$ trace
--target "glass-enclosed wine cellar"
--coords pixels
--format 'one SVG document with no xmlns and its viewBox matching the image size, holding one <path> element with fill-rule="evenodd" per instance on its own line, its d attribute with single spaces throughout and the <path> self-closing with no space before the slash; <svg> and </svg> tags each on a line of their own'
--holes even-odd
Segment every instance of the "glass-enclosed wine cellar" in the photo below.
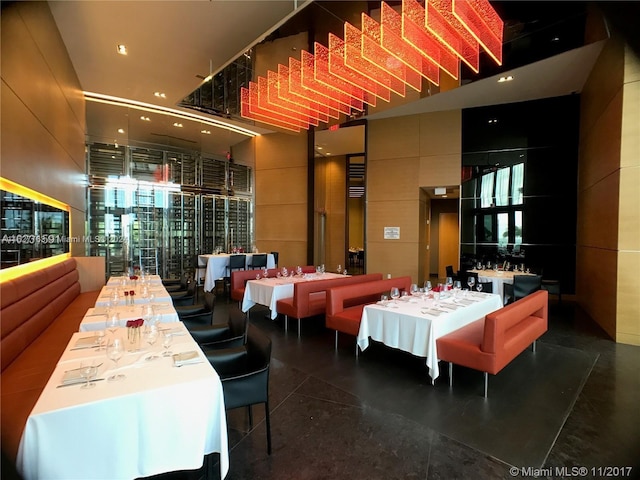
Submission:
<svg viewBox="0 0 640 480">
<path fill-rule="evenodd" d="M 147 272 L 160 275 L 164 278 L 179 278 L 183 271 L 194 270 L 197 264 L 197 254 L 210 253 L 219 248 L 226 252 L 239 247 L 249 252 L 253 243 L 252 171 L 249 167 L 235 164 L 230 159 L 209 157 L 193 152 L 178 152 L 129 146 L 123 146 L 94 143 L 87 146 L 87 170 L 89 174 L 89 184 L 87 194 L 87 233 L 92 240 L 87 247 L 87 255 L 105 257 L 107 277 L 139 266 Z"/>
</svg>

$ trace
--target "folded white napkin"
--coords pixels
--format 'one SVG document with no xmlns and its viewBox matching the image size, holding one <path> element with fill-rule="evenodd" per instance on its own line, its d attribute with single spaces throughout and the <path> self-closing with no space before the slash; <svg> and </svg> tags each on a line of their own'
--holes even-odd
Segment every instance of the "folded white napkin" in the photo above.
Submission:
<svg viewBox="0 0 640 480">
<path fill-rule="evenodd" d="M 189 351 L 180 353 L 173 355 L 174 366 L 178 367 L 183 365 L 187 365 L 197 363 L 201 363 L 202 361 L 198 352 L 196 351 Z"/>
</svg>

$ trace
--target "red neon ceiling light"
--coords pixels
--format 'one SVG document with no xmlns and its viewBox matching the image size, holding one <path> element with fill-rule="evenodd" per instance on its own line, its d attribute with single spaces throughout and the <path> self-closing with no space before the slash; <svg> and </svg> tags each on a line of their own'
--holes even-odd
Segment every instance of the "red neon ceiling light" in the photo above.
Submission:
<svg viewBox="0 0 640 480">
<path fill-rule="evenodd" d="M 362 12 L 360 29 L 348 22 L 344 23 L 344 39 L 329 33 L 328 47 L 316 42 L 313 54 L 303 50 L 300 59 L 289 58 L 289 65 L 278 65 L 276 71 L 268 71 L 266 77 L 259 77 L 246 88 L 241 88 L 241 113 L 243 117 L 293 131 L 297 131 L 328 122 L 329 118 L 339 119 L 340 114 L 350 115 L 354 110 L 363 111 L 365 103 L 374 107 L 378 99 L 391 101 L 391 92 L 404 97 L 407 86 L 420 92 L 424 79 L 438 85 L 440 81 L 440 68 L 456 80 L 459 74 L 459 61 L 464 61 L 473 71 L 478 72 L 480 47 L 498 64 L 502 63 L 503 22 L 487 0 L 425 0 L 425 8 L 415 0 L 402 0 L 402 10 L 398 11 L 382 1 L 379 22 Z"/>
</svg>

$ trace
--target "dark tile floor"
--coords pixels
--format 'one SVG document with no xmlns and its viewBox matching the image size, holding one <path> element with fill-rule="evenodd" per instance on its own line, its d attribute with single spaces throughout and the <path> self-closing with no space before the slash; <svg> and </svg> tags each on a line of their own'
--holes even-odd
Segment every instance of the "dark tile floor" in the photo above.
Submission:
<svg viewBox="0 0 640 480">
<path fill-rule="evenodd" d="M 454 389 L 449 389 L 446 368 L 433 386 L 428 379 L 422 360 L 375 344 L 356 358 L 354 338 L 342 335 L 335 352 L 333 332 L 324 329 L 322 318 L 303 322 L 300 340 L 294 322 L 285 333 L 282 320 L 272 321 L 265 317 L 266 310 L 255 306 L 250 315 L 251 323 L 266 332 L 273 340 L 270 388 L 273 453 L 267 456 L 263 408 L 254 406 L 254 428 L 249 432 L 245 409 L 229 411 L 230 479 L 388 479 L 514 478 L 512 467 L 517 469 L 516 477 L 571 478 L 571 469 L 564 476 L 558 467 L 588 467 L 586 478 L 605 478 L 591 467 L 629 466 L 634 468 L 625 478 L 640 478 L 640 348 L 613 343 L 581 310 L 569 302 L 552 303 L 548 331 L 538 343 L 537 353 L 525 352 L 497 376 L 489 378 L 489 399 L 482 398 L 482 374 L 465 368 L 454 368 Z M 215 315 L 222 319 L 234 305 L 219 301 Z"/>
</svg>

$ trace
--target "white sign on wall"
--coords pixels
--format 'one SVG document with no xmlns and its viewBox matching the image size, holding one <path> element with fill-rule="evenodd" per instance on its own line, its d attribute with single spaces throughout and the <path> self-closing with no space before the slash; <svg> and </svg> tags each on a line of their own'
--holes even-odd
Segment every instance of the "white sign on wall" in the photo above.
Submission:
<svg viewBox="0 0 640 480">
<path fill-rule="evenodd" d="M 400 239 L 400 227 L 384 227 L 384 239 Z"/>
</svg>

